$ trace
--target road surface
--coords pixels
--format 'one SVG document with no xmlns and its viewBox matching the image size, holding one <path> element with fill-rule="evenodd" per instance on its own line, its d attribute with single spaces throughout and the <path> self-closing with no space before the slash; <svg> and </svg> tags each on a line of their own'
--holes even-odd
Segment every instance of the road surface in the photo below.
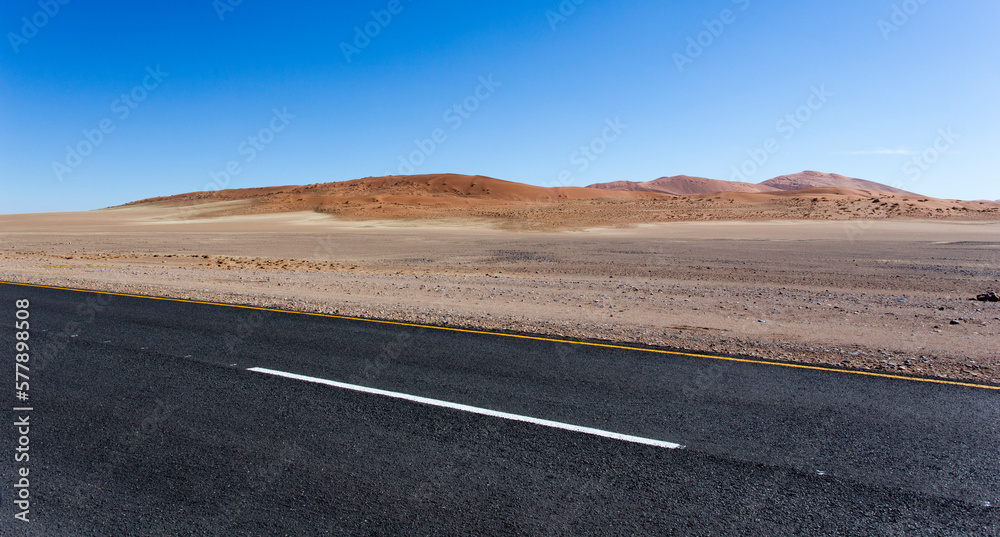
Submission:
<svg viewBox="0 0 1000 537">
<path fill-rule="evenodd" d="M 9 423 L 2 436 L 3 535 L 513 535 L 999 535 L 1000 527 L 1000 391 L 989 388 L 672 353 L 178 301 L 0 284 L 0 315 L 9 320 L 0 331 L 10 381 L 0 383 Z M 30 300 L 30 399 L 15 400 L 15 318 L 18 299 Z M 15 519 L 18 469 L 30 469 L 30 523 Z M 21 435 L 13 424 L 26 416 L 30 421 L 30 463 L 13 462 Z"/>
</svg>

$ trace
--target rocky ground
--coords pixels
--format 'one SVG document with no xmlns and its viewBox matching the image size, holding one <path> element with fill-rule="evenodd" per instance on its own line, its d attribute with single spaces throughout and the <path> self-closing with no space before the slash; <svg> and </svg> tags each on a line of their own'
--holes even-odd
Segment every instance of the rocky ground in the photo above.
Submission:
<svg viewBox="0 0 1000 537">
<path fill-rule="evenodd" d="M 697 223 L 584 233 L 530 234 L 426 228 L 329 229 L 322 232 L 151 232 L 140 235 L 25 233 L 0 233 L 0 280 L 14 281 L 280 308 L 440 325 L 630 343 L 885 372 L 1000 384 L 999 304 L 969 300 L 985 290 L 1000 290 L 1000 226 L 994 223 L 882 223 L 853 228 L 818 222 L 809 226 L 772 223 Z"/>
</svg>

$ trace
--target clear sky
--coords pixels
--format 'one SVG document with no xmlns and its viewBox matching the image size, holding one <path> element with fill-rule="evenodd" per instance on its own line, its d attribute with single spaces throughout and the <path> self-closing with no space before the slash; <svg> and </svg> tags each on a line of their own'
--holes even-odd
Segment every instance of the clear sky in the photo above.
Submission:
<svg viewBox="0 0 1000 537">
<path fill-rule="evenodd" d="M 238 0 L 181 0 L 166 2 L 55 0 L 3 0 L 0 9 L 0 186 L 0 213 L 96 209 L 148 197 L 217 188 L 324 182 L 398 173 L 466 173 L 547 186 L 626 180 L 642 181 L 679 174 L 758 182 L 783 174 L 818 170 L 878 181 L 933 196 L 968 199 L 1000 199 L 1000 31 L 1000 4 L 994 0 L 841 0 L 834 2 L 775 0 L 664 1 L 654 0 L 478 1 L 383 0 L 346 2 Z"/>
</svg>

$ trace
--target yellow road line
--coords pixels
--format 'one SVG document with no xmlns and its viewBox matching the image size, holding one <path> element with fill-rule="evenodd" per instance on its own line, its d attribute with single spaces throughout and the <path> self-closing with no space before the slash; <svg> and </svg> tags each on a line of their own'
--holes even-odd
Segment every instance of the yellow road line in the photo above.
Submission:
<svg viewBox="0 0 1000 537">
<path fill-rule="evenodd" d="M 126 297 L 215 306 L 339 319 L 389 325 L 441 330 L 464 333 L 496 336 L 595 347 L 617 349 L 718 360 L 742 363 L 765 365 L 893 379 L 995 390 L 1000 390 L 1000 386 L 995 386 L 939 379 L 922 378 L 864 371 L 849 370 L 827 367 L 711 355 L 602 343 L 575 341 L 535 336 L 436 326 L 402 322 L 362 318 L 339 315 L 285 310 L 252 306 L 130 294 L 12 282 L 0 281 L 0 284 Z"/>
</svg>

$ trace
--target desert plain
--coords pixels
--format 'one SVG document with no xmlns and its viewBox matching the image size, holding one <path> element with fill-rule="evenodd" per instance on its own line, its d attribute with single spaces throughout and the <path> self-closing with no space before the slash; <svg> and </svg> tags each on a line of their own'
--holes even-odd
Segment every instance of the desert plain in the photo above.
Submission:
<svg viewBox="0 0 1000 537">
<path fill-rule="evenodd" d="M 0 280 L 448 326 L 709 352 L 759 359 L 994 384 L 1000 383 L 1000 304 L 973 300 L 977 295 L 1000 287 L 1000 204 L 937 200 L 900 194 L 823 189 L 773 194 L 730 193 L 675 196 L 644 192 L 598 193 L 593 189 L 567 189 L 542 198 L 467 194 L 472 178 L 465 185 L 466 193 L 410 197 L 371 191 L 308 196 L 310 187 L 287 187 L 237 196 L 230 191 L 166 198 L 95 211 L 0 216 Z"/>
</svg>

